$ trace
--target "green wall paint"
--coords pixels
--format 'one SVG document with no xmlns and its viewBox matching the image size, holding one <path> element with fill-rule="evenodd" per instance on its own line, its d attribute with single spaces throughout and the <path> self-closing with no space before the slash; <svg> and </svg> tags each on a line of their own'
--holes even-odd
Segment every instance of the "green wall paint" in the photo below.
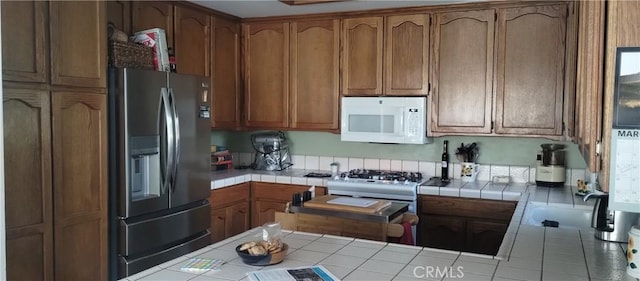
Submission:
<svg viewBox="0 0 640 281">
<path fill-rule="evenodd" d="M 316 132 L 287 131 L 286 135 L 290 143 L 290 153 L 294 155 L 309 155 L 370 158 L 393 159 L 400 160 L 439 161 L 442 153 L 442 146 L 443 140 L 449 140 L 449 151 L 452 162 L 458 162 L 454 155 L 455 149 L 462 143 L 477 142 L 480 154 L 477 163 L 484 164 L 530 166 L 535 166 L 536 155 L 540 149 L 540 144 L 547 143 L 561 143 L 566 145 L 565 152 L 566 167 L 571 168 L 586 168 L 586 164 L 579 152 L 577 145 L 570 142 L 560 142 L 537 138 L 489 137 L 478 137 L 456 136 L 432 138 L 433 143 L 420 145 L 396 144 L 381 144 L 350 142 L 341 142 L 339 134 Z M 214 130 L 211 134 L 211 144 L 226 146 L 233 152 L 254 152 L 250 141 L 252 132 L 242 132 L 220 131 Z"/>
</svg>

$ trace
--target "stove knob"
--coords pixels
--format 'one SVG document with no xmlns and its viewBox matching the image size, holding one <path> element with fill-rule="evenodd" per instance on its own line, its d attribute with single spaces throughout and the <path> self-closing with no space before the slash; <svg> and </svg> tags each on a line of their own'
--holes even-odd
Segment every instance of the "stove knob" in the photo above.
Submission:
<svg viewBox="0 0 640 281">
<path fill-rule="evenodd" d="M 393 179 L 393 184 L 398 184 L 399 182 L 396 178 L 394 181 Z"/>
<path fill-rule="evenodd" d="M 409 180 L 405 180 L 404 183 L 406 185 L 410 184 L 410 181 Z"/>
<path fill-rule="evenodd" d="M 348 181 L 349 179 L 348 175 L 346 175 L 345 174 L 344 181 Z"/>
<path fill-rule="evenodd" d="M 339 175 L 335 175 L 334 178 L 334 180 L 340 180 L 340 176 Z"/>
</svg>

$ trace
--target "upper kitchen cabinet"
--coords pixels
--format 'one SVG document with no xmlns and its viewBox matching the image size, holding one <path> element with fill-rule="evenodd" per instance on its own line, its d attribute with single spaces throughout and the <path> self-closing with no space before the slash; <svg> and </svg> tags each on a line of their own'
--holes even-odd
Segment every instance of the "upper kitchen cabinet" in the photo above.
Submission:
<svg viewBox="0 0 640 281">
<path fill-rule="evenodd" d="M 429 14 L 417 14 L 380 17 L 354 18 L 344 19 L 342 27 L 342 95 L 349 96 L 368 96 L 391 95 L 403 96 L 428 95 L 428 82 Z"/>
<path fill-rule="evenodd" d="M 431 70 L 432 95 L 431 99 L 431 125 L 430 129 L 433 135 L 441 135 L 453 133 L 478 133 L 487 134 L 491 132 L 493 85 L 494 51 L 494 33 L 495 9 L 487 10 L 441 13 L 434 14 L 432 27 Z"/>
<path fill-rule="evenodd" d="M 47 36 L 48 12 L 48 3 L 44 1 L 2 1 L 0 4 L 2 12 L 2 40 L 3 44 L 2 53 L 2 58 L 3 80 L 8 81 L 31 82 L 44 83 L 48 82 L 48 63 L 49 57 Z"/>
<path fill-rule="evenodd" d="M 597 150 L 597 146 L 600 142 L 602 137 L 602 114 L 603 96 L 604 62 L 605 8 L 606 3 L 602 1 L 587 1 L 580 3 L 579 8 L 578 46 L 577 61 L 575 138 L 574 140 L 578 145 L 579 150 L 584 158 L 588 167 L 591 172 L 600 171 L 600 154 Z"/>
<path fill-rule="evenodd" d="M 322 130 L 338 130 L 339 126 L 339 41 L 340 32 L 339 20 L 335 19 L 304 21 L 291 22 L 291 44 L 290 49 L 291 75 L 290 80 L 291 90 L 290 94 L 291 106 L 291 118 L 290 127 L 297 129 Z"/>
<path fill-rule="evenodd" d="M 289 22 L 283 23 L 257 23 L 243 24 L 244 58 L 245 82 L 245 126 L 249 128 L 287 128 L 289 123 Z"/>
<path fill-rule="evenodd" d="M 240 23 L 222 18 L 211 18 L 212 25 L 211 44 L 212 48 L 211 53 L 211 65 L 212 73 L 211 77 L 212 99 L 212 109 L 211 128 L 219 128 L 234 129 L 240 127 L 242 91 L 241 83 L 240 64 L 241 59 L 240 50 Z"/>
<path fill-rule="evenodd" d="M 369 17 L 367 18 L 351 18 L 343 20 L 342 31 L 342 95 L 382 95 L 382 89 L 383 33 L 383 17 Z"/>
<path fill-rule="evenodd" d="M 208 14 L 187 7 L 175 6 L 175 40 L 174 44 L 177 63 L 177 69 L 178 73 L 205 76 L 210 76 L 210 71 L 209 55 L 210 53 L 210 33 L 210 18 Z"/>
<path fill-rule="evenodd" d="M 413 15 L 389 16 L 386 19 L 385 30 L 384 91 L 384 95 L 412 96 L 416 95 L 425 97 L 428 93 L 429 39 L 429 14 Z"/>
<path fill-rule="evenodd" d="M 533 6 L 499 9 L 498 14 L 496 43 L 497 47 L 495 132 L 499 134 L 528 135 L 561 136 L 563 132 L 563 98 L 565 82 L 565 41 L 567 25 L 567 5 L 563 4 L 553 5 Z"/>
<path fill-rule="evenodd" d="M 115 28 L 123 31 L 127 34 L 131 34 L 131 1 L 125 0 L 118 0 L 116 1 L 106 1 L 107 17 L 107 22 L 114 24 Z"/>
<path fill-rule="evenodd" d="M 107 45 L 106 38 L 106 10 L 104 1 L 53 1 L 49 3 L 50 13 L 50 23 L 49 27 L 51 44 L 51 84 L 56 85 L 102 88 L 106 87 L 107 54 L 106 49 Z"/>
<path fill-rule="evenodd" d="M 430 73 L 432 83 L 430 136 L 438 136 L 455 134 L 466 135 L 498 135 L 544 137 L 554 139 L 563 139 L 571 134 L 563 135 L 565 127 L 573 124 L 573 98 L 575 94 L 572 84 L 575 76 L 575 44 L 571 44 L 575 38 L 575 15 L 569 15 L 568 11 L 572 4 L 533 5 L 482 10 L 438 13 L 434 15 L 431 52 L 433 60 Z"/>
<path fill-rule="evenodd" d="M 173 12 L 174 12 L 172 4 L 168 2 L 154 1 L 132 1 L 132 32 L 134 32 L 154 28 L 160 28 L 165 30 L 167 39 L 167 44 L 169 47 L 173 46 L 173 25 L 174 19 Z"/>
</svg>

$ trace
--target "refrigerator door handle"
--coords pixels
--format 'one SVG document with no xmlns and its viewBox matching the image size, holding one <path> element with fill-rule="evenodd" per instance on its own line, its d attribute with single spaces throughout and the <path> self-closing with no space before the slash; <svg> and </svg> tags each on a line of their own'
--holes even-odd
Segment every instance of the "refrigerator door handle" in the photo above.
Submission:
<svg viewBox="0 0 640 281">
<path fill-rule="evenodd" d="M 179 117 L 176 109 L 175 102 L 175 98 L 172 87 L 168 89 L 171 101 L 171 105 L 174 122 L 174 159 L 172 192 L 175 192 L 178 170 L 178 166 L 180 162 L 180 146 L 181 142 Z"/>
<path fill-rule="evenodd" d="M 167 158 L 162 186 L 165 193 L 169 190 L 173 184 L 173 173 L 175 165 L 175 158 L 174 160 L 175 152 L 175 129 L 173 116 L 172 112 L 170 96 L 167 88 L 161 88 L 161 94 L 164 117 L 166 123 L 167 151 Z"/>
</svg>

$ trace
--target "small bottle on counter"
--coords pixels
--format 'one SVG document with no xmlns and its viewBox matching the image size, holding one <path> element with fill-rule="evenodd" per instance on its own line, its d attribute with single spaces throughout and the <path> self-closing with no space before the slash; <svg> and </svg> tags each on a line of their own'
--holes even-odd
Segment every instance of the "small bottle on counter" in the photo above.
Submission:
<svg viewBox="0 0 640 281">
<path fill-rule="evenodd" d="M 444 140 L 442 157 L 441 160 L 442 160 L 441 167 L 441 179 L 444 180 L 449 180 L 448 175 L 449 158 L 448 151 L 448 141 Z"/>
</svg>

